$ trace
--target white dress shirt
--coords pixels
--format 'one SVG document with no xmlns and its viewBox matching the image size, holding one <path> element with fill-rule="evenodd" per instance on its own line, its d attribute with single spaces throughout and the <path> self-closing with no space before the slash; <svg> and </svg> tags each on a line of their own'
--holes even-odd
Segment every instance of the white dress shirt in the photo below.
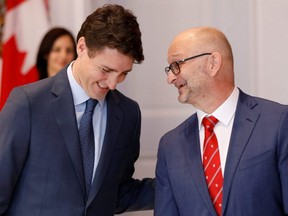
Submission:
<svg viewBox="0 0 288 216">
<path fill-rule="evenodd" d="M 236 86 L 233 91 L 227 100 L 211 114 L 207 114 L 201 110 L 197 110 L 198 123 L 200 140 L 201 154 L 201 156 L 203 156 L 204 134 L 204 128 L 202 124 L 202 120 L 205 116 L 209 116 L 212 115 L 218 119 L 219 120 L 214 129 L 218 142 L 220 156 L 222 173 L 224 177 L 224 172 L 227 155 L 232 129 L 232 128 L 234 121 L 235 113 L 239 95 L 239 90 Z"/>
</svg>

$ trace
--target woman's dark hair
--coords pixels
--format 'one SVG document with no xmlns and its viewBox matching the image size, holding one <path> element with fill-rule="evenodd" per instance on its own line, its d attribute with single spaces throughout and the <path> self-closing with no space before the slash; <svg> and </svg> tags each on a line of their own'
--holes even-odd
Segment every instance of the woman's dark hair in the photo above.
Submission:
<svg viewBox="0 0 288 216">
<path fill-rule="evenodd" d="M 73 42 L 74 59 L 75 59 L 77 55 L 76 50 L 76 46 L 74 37 L 71 32 L 63 28 L 57 27 L 58 28 L 53 28 L 47 32 L 43 38 L 39 47 L 38 53 L 37 55 L 36 66 L 39 73 L 39 79 L 43 79 L 48 77 L 47 64 L 47 57 L 49 54 L 52 48 L 54 43 L 58 38 L 62 36 L 67 35 L 70 37 Z"/>
<path fill-rule="evenodd" d="M 107 47 L 116 49 L 123 54 L 131 56 L 135 61 L 135 63 L 141 63 L 144 59 L 143 51 L 142 47 L 141 34 L 137 20 L 137 19 L 130 10 L 125 9 L 119 5 L 114 5 L 106 4 L 88 16 L 82 25 L 80 30 L 77 36 L 77 42 L 80 37 L 84 37 L 86 45 L 89 50 L 88 54 L 90 58 L 94 56 L 96 51 L 100 51 Z"/>
</svg>

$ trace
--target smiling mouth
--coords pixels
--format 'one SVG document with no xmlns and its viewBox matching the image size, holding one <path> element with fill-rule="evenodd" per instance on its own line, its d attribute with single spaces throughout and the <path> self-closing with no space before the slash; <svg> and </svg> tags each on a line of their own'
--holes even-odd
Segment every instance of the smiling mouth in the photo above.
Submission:
<svg viewBox="0 0 288 216">
<path fill-rule="evenodd" d="M 176 85 L 174 86 L 178 89 L 182 89 L 181 88 L 187 85 L 185 84 L 179 84 L 181 85 Z"/>
<path fill-rule="evenodd" d="M 98 86 L 103 89 L 109 89 L 106 85 L 100 84 L 102 83 L 97 82 Z"/>
</svg>

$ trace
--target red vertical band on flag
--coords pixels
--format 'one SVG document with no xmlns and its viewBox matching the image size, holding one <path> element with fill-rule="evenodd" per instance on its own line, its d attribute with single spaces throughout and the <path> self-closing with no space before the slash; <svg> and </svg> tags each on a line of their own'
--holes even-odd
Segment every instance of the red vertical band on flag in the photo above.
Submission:
<svg viewBox="0 0 288 216">
<path fill-rule="evenodd" d="M 6 0 L 5 22 L 3 32 L 2 70 L 1 74 L 0 95 L 0 110 L 1 110 L 6 101 L 7 98 L 14 87 L 33 82 L 38 80 L 38 73 L 36 67 L 35 67 L 37 51 L 42 38 L 49 28 L 49 23 L 47 11 L 48 4 L 48 0 Z"/>
<path fill-rule="evenodd" d="M 6 11 L 7 11 L 17 6 L 23 2 L 25 2 L 25 0 L 6 0 L 5 4 L 6 2 Z"/>
</svg>

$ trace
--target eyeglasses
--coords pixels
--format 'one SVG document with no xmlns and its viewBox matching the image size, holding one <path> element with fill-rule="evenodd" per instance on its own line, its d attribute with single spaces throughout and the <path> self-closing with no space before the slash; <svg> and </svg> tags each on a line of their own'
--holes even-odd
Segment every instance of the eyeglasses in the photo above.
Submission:
<svg viewBox="0 0 288 216">
<path fill-rule="evenodd" d="M 213 53 L 204 53 L 194 56 L 186 58 L 182 60 L 177 61 L 172 63 L 167 67 L 165 67 L 165 71 L 168 76 L 169 71 L 171 70 L 171 71 L 174 75 L 178 75 L 180 72 L 180 64 L 181 64 L 189 60 L 190 60 L 206 55 L 210 55 Z"/>
</svg>

